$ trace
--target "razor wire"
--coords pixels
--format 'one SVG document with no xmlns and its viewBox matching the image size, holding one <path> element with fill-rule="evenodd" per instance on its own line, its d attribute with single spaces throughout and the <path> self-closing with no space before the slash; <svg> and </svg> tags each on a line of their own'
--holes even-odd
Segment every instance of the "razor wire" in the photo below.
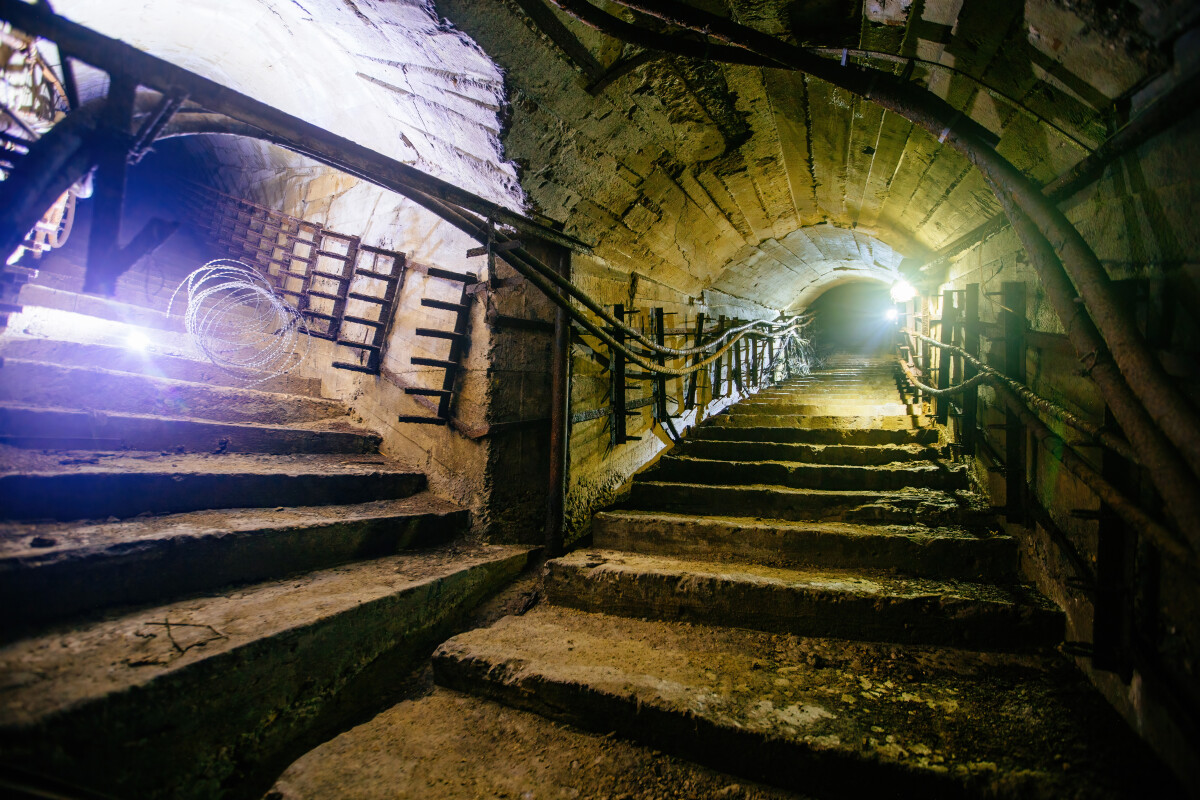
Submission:
<svg viewBox="0 0 1200 800">
<path fill-rule="evenodd" d="M 300 336 L 309 332 L 300 312 L 283 300 L 268 279 L 255 269 L 239 260 L 217 259 L 190 273 L 173 293 L 168 306 L 168 314 L 181 290 L 187 294 L 187 305 L 183 320 L 192 344 L 220 368 L 243 379 L 262 374 L 256 379 L 248 382 L 253 385 L 289 372 L 305 360 L 309 347 L 309 338 Z"/>
</svg>

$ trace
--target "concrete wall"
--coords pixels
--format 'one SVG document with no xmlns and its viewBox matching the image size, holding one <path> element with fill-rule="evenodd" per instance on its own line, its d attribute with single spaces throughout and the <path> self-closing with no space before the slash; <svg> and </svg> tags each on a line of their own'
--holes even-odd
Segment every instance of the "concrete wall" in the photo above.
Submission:
<svg viewBox="0 0 1200 800">
<path fill-rule="evenodd" d="M 1150 288 L 1151 306 L 1139 321 L 1150 326 L 1156 345 L 1166 352 L 1166 364 L 1185 391 L 1200 405 L 1200 370 L 1195 359 L 1173 355 L 1200 351 L 1200 330 L 1194 313 L 1200 298 L 1200 233 L 1192 217 L 1200 199 L 1200 142 L 1195 115 L 1108 168 L 1102 179 L 1063 204 L 1064 210 L 1091 244 L 1114 280 L 1124 280 L 1121 291 L 1132 301 L 1138 280 Z M 1162 690 L 1170 683 L 1194 709 L 1200 702 L 1196 666 L 1200 648 L 1200 593 L 1179 567 L 1142 542 L 1137 554 L 1139 573 L 1159 572 L 1158 595 L 1139 593 L 1139 625 L 1164 673 L 1163 677 L 1139 666 L 1127 684 L 1117 674 L 1096 669 L 1088 658 L 1079 658 L 1079 665 L 1129 721 L 1192 786 L 1200 785 L 1200 777 L 1178 700 Z M 1028 327 L 1033 331 L 1064 332 L 1014 234 L 1007 229 L 956 257 L 938 290 L 980 284 L 982 321 L 997 322 L 1001 310 L 997 293 L 1005 281 L 1025 282 Z M 1101 507 L 1095 495 L 1042 450 L 1032 449 L 1024 472 L 1039 501 L 1093 569 L 1097 561 L 1097 522 L 1085 513 Z M 1093 604 L 1087 593 L 1072 581 L 1074 570 L 1045 529 L 1040 524 L 1030 529 L 1012 526 L 1023 545 L 1023 567 L 1027 575 L 1068 612 L 1068 641 L 1092 641 Z M 1066 342 L 1061 346 L 1029 347 L 1026 365 L 1029 383 L 1039 393 L 1094 423 L 1104 423 L 1104 401 L 1093 382 L 1082 375 L 1082 365 Z M 1003 423 L 1004 415 L 990 390 L 982 389 L 979 424 Z M 984 459 L 979 469 L 997 504 L 1005 503 L 1003 478 L 987 471 Z M 1003 343 L 984 338 L 981 347 L 985 360 L 1003 364 Z M 1152 510 L 1159 503 L 1145 487 L 1137 499 Z M 1080 451 L 1099 467 L 1099 449 L 1085 448 Z"/>
</svg>

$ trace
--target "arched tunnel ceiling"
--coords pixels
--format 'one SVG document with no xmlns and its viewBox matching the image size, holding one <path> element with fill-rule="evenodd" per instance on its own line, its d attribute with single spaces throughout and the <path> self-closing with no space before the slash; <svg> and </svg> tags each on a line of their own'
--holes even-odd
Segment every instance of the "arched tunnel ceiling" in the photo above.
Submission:
<svg viewBox="0 0 1200 800">
<path fill-rule="evenodd" d="M 524 202 L 512 164 L 504 159 L 499 138 L 501 109 L 504 103 L 503 75 L 489 57 L 467 37 L 443 23 L 427 2 L 362 3 L 328 0 L 56 0 L 56 12 L 384 154 L 515 209 Z M 261 158 L 287 168 L 303 161 L 277 152 Z M 265 150 L 265 145 L 243 141 L 241 147 L 248 152 Z M 217 149 L 229 150 L 237 146 L 225 140 Z M 103 94 L 103 85 L 93 85 L 90 93 Z"/>
<path fill-rule="evenodd" d="M 993 216 L 1000 208 L 967 160 L 900 117 L 830 85 L 795 73 L 645 54 L 579 24 L 543 0 L 453 0 L 390 2 L 382 0 L 56 0 L 56 9 L 82 22 L 513 208 L 521 203 L 595 246 L 598 258 L 619 270 L 636 271 L 693 297 L 709 288 L 780 310 L 802 307 L 825 287 L 857 277 L 892 282 L 905 259 L 914 264 Z M 1105 138 L 1114 102 L 1167 66 L 1157 41 L 1187 9 L 1187 4 L 1119 1 L 1098 9 L 1061 0 L 695 0 L 696 4 L 782 38 L 830 48 L 834 59 L 843 46 L 916 59 L 911 77 L 996 134 L 999 151 L 1033 179 L 1048 183 Z M 894 59 L 871 64 L 900 74 L 905 64 Z"/>
<path fill-rule="evenodd" d="M 918 261 L 997 214 L 1000 207 L 966 159 L 892 112 L 798 73 L 702 63 L 666 55 L 639 64 L 637 50 L 577 23 L 544 0 L 438 0 L 438 9 L 472 37 L 505 69 L 513 115 L 505 137 L 506 155 L 521 165 L 522 183 L 536 211 L 565 224 L 566 230 L 594 243 L 601 257 L 689 293 L 711 287 L 779 309 L 805 304 L 823 284 L 853 275 L 888 279 L 904 257 Z M 911 77 L 998 135 L 1000 152 L 1031 177 L 1047 183 L 1103 142 L 1112 102 L 1161 69 L 1164 63 L 1131 3 L 1108 4 L 1095 17 L 1059 0 L 814 0 L 695 0 L 694 4 L 781 37 L 818 46 L 857 48 L 919 58 Z M 899 74 L 905 66 L 892 60 L 872 64 Z M 626 20 L 654 24 L 624 11 Z"/>
</svg>

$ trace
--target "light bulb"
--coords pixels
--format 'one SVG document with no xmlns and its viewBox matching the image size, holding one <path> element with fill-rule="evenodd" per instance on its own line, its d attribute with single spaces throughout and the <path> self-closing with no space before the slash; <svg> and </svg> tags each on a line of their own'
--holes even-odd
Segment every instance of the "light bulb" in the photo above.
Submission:
<svg viewBox="0 0 1200 800">
<path fill-rule="evenodd" d="M 915 288 L 905 280 L 898 280 L 891 288 L 890 292 L 892 300 L 897 303 L 905 303 L 912 299 L 917 293 Z"/>
<path fill-rule="evenodd" d="M 896 308 L 892 307 L 887 309 L 884 315 L 886 320 L 890 322 L 895 322 L 898 318 L 899 313 Z"/>
</svg>

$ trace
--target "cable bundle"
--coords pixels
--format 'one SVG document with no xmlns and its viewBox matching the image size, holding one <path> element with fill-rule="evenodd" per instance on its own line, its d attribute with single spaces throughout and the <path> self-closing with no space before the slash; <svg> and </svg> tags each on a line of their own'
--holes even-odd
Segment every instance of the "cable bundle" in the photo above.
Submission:
<svg viewBox="0 0 1200 800">
<path fill-rule="evenodd" d="M 308 338 L 300 352 L 301 334 L 307 334 L 308 330 L 299 312 L 283 300 L 261 273 L 243 262 L 227 259 L 217 259 L 190 273 L 172 295 L 168 312 L 180 291 L 186 288 L 187 302 L 185 325 L 192 342 L 218 367 L 244 378 L 259 376 L 250 383 L 255 384 L 286 373 L 298 366 L 307 355 Z"/>
</svg>

